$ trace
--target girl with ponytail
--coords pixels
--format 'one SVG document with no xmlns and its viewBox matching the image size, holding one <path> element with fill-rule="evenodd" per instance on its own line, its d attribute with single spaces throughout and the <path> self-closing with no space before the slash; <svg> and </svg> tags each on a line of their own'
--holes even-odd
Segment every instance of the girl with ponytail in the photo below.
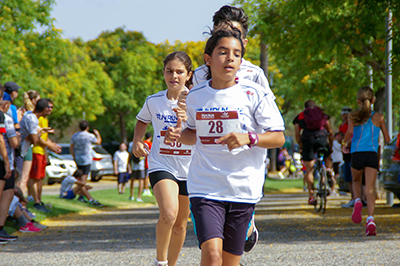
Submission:
<svg viewBox="0 0 400 266">
<path fill-rule="evenodd" d="M 366 236 L 372 236 L 376 235 L 376 224 L 374 220 L 375 197 L 374 190 L 377 173 L 379 168 L 378 149 L 378 143 L 380 131 L 382 131 L 384 139 L 387 144 L 391 140 L 387 130 L 384 116 L 371 110 L 371 107 L 375 100 L 372 89 L 368 87 L 362 87 L 358 92 L 357 97 L 357 101 L 359 108 L 350 114 L 348 124 L 348 130 L 344 139 L 344 151 L 348 153 L 348 149 L 351 145 L 351 168 L 353 180 L 353 192 L 356 199 L 351 220 L 355 223 L 362 223 L 362 209 L 363 205 L 361 201 L 361 185 L 362 175 L 364 172 L 365 178 L 365 192 L 367 200 L 368 216 L 366 222 Z"/>
</svg>

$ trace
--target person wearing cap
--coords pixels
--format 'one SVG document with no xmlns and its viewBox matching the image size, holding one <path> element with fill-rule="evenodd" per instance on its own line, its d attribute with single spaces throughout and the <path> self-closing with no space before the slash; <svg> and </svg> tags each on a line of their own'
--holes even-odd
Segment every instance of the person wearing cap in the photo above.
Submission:
<svg viewBox="0 0 400 266">
<path fill-rule="evenodd" d="M 351 164 L 351 153 L 343 153 L 343 159 L 344 163 L 342 167 L 344 176 L 344 180 L 349 183 L 349 189 L 351 194 L 351 198 L 349 202 L 347 204 L 343 204 L 342 207 L 347 208 L 351 208 L 354 206 L 354 202 L 352 185 Z M 343 137 L 346 133 L 348 128 L 348 115 L 352 112 L 352 108 L 346 106 L 342 108 L 341 113 L 342 123 L 339 127 L 339 132 L 343 134 Z"/>
<path fill-rule="evenodd" d="M 18 238 L 15 236 L 11 236 L 3 229 L 8 213 L 9 208 L 14 196 L 14 186 L 15 182 L 14 167 L 14 160 L 15 156 L 14 149 L 19 146 L 19 139 L 16 132 L 12 118 L 7 112 L 12 102 L 12 98 L 8 93 L 4 92 L 2 100 L 0 100 L 0 111 L 4 114 L 5 122 L 5 126 L 6 132 L 1 135 L 4 139 L 7 152 L 7 160 L 10 166 L 11 174 L 9 178 L 5 180 L 5 184 L 0 198 L 0 240 L 13 241 Z M 0 157 L 1 162 L 4 164 L 5 159 L 4 161 L 3 157 Z"/>
<path fill-rule="evenodd" d="M 21 87 L 16 83 L 12 81 L 9 81 L 4 84 L 6 94 L 7 92 L 11 98 L 12 103 L 8 111 L 7 112 L 13 119 L 15 128 L 18 130 L 20 128 L 18 118 L 17 109 L 15 105 L 13 103 L 18 96 L 18 91 Z"/>
</svg>

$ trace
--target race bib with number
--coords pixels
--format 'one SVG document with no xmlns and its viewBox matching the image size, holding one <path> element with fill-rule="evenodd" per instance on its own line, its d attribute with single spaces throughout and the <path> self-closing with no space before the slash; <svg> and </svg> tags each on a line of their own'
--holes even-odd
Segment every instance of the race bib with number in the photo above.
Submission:
<svg viewBox="0 0 400 266">
<path fill-rule="evenodd" d="M 160 146 L 159 153 L 160 155 L 175 156 L 191 156 L 192 152 L 192 146 L 183 144 L 178 142 L 175 142 L 168 145 L 164 144 L 165 136 L 167 131 L 166 130 L 162 130 L 161 132 L 160 130 Z"/>
<path fill-rule="evenodd" d="M 213 144 L 217 144 L 216 140 L 225 135 L 232 132 L 240 132 L 240 125 L 239 116 L 237 111 L 198 111 L 196 114 L 196 131 L 202 144 L 210 145 Z"/>
</svg>

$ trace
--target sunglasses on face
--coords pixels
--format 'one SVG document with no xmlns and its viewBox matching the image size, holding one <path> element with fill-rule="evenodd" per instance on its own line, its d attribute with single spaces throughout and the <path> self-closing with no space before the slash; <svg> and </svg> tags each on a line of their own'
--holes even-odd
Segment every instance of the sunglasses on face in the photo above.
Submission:
<svg viewBox="0 0 400 266">
<path fill-rule="evenodd" d="M 53 106 L 47 106 L 48 109 L 53 109 Z"/>
</svg>

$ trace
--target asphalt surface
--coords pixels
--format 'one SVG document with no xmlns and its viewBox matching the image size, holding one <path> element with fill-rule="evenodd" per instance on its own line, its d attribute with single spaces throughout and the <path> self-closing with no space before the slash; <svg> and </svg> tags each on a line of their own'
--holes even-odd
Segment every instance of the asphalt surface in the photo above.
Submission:
<svg viewBox="0 0 400 266">
<path fill-rule="evenodd" d="M 375 218 L 377 223 L 378 235 L 374 237 L 364 237 L 365 227 L 366 209 L 363 209 L 363 224 L 353 224 L 350 218 L 352 210 L 340 208 L 340 204 L 348 203 L 349 197 L 335 197 L 329 199 L 327 212 L 323 215 L 315 211 L 313 207 L 306 205 L 307 197 L 306 193 L 268 194 L 256 207 L 256 223 L 260 233 L 260 241 L 253 251 L 243 255 L 240 265 L 400 265 L 400 209 L 385 206 L 383 201 L 378 201 Z M 18 241 L 0 247 L 0 265 L 152 265 L 155 258 L 155 230 L 158 214 L 156 206 L 145 206 L 140 208 L 128 209 L 118 209 L 104 208 L 96 212 L 63 216 L 46 222 L 49 228 L 45 231 L 34 234 L 14 233 L 19 236 Z M 191 222 L 189 222 L 187 237 L 177 265 L 200 265 L 200 252 Z"/>
</svg>

